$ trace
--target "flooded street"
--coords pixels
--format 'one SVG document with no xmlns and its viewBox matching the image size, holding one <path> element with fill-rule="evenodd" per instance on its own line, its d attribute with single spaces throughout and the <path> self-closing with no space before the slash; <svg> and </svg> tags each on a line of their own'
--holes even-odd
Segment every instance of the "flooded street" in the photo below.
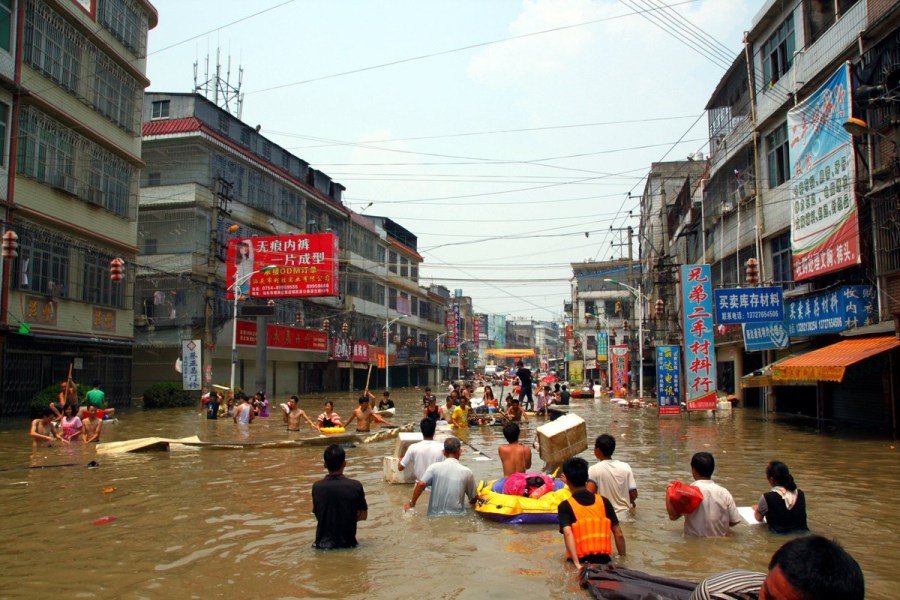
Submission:
<svg viewBox="0 0 900 600">
<path fill-rule="evenodd" d="M 320 598 L 583 598 L 571 566 L 565 566 L 562 539 L 555 526 L 511 526 L 490 522 L 472 513 L 462 517 L 427 519 L 425 497 L 413 514 L 402 512 L 413 486 L 383 483 L 382 457 L 393 452 L 394 440 L 348 448 L 348 476 L 363 481 L 369 505 L 369 520 L 359 524 L 359 549 L 321 553 L 311 549 L 316 523 L 311 511 L 310 486 L 323 475 L 322 447 L 229 450 L 188 449 L 142 454 L 95 456 L 94 449 L 81 446 L 32 450 L 25 422 L 4 422 L 0 442 L 4 463 L 0 478 L 0 503 L 4 516 L 0 530 L 6 564 L 0 576 L 0 597 L 27 598 L 62 594 L 82 598 L 207 598 L 211 597 Z M 636 514 L 622 524 L 628 550 L 625 566 L 657 574 L 693 580 L 733 567 L 764 571 L 771 555 L 787 538 L 770 535 L 763 526 L 739 525 L 724 539 L 684 539 L 681 522 L 669 522 L 663 501 L 666 484 L 675 479 L 691 481 L 688 462 L 695 451 L 712 451 L 717 463 L 714 479 L 730 490 L 739 506 L 753 505 L 767 488 L 763 469 L 772 458 L 786 462 L 807 496 L 810 530 L 838 539 L 863 566 L 869 598 L 896 598 L 900 552 L 895 516 L 900 487 L 900 461 L 891 441 L 816 433 L 803 427 L 762 421 L 757 413 L 738 411 L 716 419 L 700 416 L 658 419 L 653 409 L 635 410 L 589 401 L 572 409 L 587 421 L 590 447 L 597 434 L 609 431 L 619 440 L 615 457 L 632 465 L 639 489 Z M 278 440 L 288 439 L 275 405 L 273 416 L 242 428 L 229 420 L 207 421 L 196 408 L 159 411 L 123 410 L 120 423 L 104 426 L 104 442 L 151 436 L 179 437 L 197 434 L 203 441 Z M 493 458 L 503 440 L 499 428 L 474 428 L 464 439 Z M 421 418 L 419 393 L 396 391 L 397 424 L 416 422 Z M 471 448 L 464 446 L 462 460 L 481 479 L 496 479 L 501 473 L 499 460 L 477 461 Z M 300 406 L 315 419 L 326 396 L 304 397 Z M 340 415 L 348 417 L 356 396 L 331 396 Z M 527 444 L 535 437 L 533 427 L 522 436 Z M 78 466 L 24 469 L 73 463 Z M 83 467 L 96 458 L 100 468 Z M 594 463 L 591 449 L 581 455 Z M 117 519 L 95 526 L 104 517 Z"/>
</svg>

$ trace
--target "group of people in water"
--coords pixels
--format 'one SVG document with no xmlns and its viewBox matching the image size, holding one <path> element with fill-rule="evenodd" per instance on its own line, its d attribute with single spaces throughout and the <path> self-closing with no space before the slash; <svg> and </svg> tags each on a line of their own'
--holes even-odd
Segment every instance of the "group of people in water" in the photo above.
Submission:
<svg viewBox="0 0 900 600">
<path fill-rule="evenodd" d="M 91 389 L 84 394 L 83 402 L 79 399 L 75 382 L 70 378 L 60 383 L 60 391 L 56 401 L 49 404 L 47 408 L 42 409 L 39 417 L 32 420 L 29 433 L 34 447 L 51 446 L 56 442 L 67 444 L 83 442 L 90 443 L 99 443 L 103 422 L 113 417 L 116 409 L 108 407 L 105 394 L 100 388 L 101 381 L 94 379 Z"/>
<path fill-rule="evenodd" d="M 755 518 L 777 534 L 791 533 L 803 536 L 786 543 L 773 557 L 767 573 L 729 571 L 711 576 L 696 586 L 691 598 L 698 600 L 718 598 L 754 598 L 800 600 L 816 598 L 864 598 L 863 574 L 855 560 L 835 542 L 808 533 L 805 493 L 798 487 L 786 463 L 771 460 L 764 472 L 769 489 L 761 494 L 753 510 Z M 571 457 L 561 465 L 562 478 L 572 495 L 558 504 L 557 515 L 566 556 L 579 570 L 608 564 L 626 556 L 626 543 L 618 515 L 635 512 L 639 492 L 631 466 L 613 457 L 617 440 L 608 433 L 596 437 L 593 452 L 598 461 L 591 466 L 583 457 Z M 462 441 L 451 435 L 440 441 L 434 439 L 437 422 L 450 411 L 451 397 L 459 397 L 459 405 L 453 404 L 449 422 L 456 423 L 453 413 L 466 413 L 466 392 L 450 394 L 446 407 L 436 407 L 436 399 L 429 388 L 423 398 L 422 441 L 412 444 L 400 461 L 399 470 L 411 469 L 417 482 L 403 509 L 411 511 L 429 488 L 427 516 L 465 514 L 467 504 L 473 505 L 478 501 L 473 471 L 458 461 L 462 453 Z M 698 451 L 689 461 L 693 482 L 669 486 L 664 504 L 670 520 L 684 519 L 685 536 L 723 536 L 743 520 L 729 491 L 711 480 L 716 464 L 712 454 Z M 367 518 L 368 510 L 362 485 L 341 475 L 347 462 L 342 447 L 335 445 L 324 451 L 328 476 L 313 487 L 314 512 L 318 520 L 315 548 L 356 547 L 356 523 Z M 520 424 L 509 421 L 502 429 L 508 443 L 497 448 L 505 477 L 531 471 L 532 449 L 519 441 Z M 809 577 L 810 569 L 803 569 L 798 561 L 807 561 L 807 567 L 824 570 L 821 577 Z M 826 572 L 839 566 L 844 569 L 839 575 Z"/>
</svg>

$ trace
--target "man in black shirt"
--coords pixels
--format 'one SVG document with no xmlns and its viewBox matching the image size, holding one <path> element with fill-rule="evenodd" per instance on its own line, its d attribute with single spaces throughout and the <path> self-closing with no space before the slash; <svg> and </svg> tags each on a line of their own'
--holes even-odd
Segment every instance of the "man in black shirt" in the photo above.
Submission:
<svg viewBox="0 0 900 600">
<path fill-rule="evenodd" d="M 559 405 L 569 405 L 571 396 L 571 393 L 567 390 L 567 386 L 563 385 L 559 394 Z"/>
<path fill-rule="evenodd" d="M 533 407 L 532 384 L 532 374 L 530 370 L 524 366 L 523 361 L 518 361 L 517 366 L 518 368 L 516 374 L 520 383 L 519 400 L 520 404 L 523 403 L 523 399 L 527 396 L 528 402 L 523 404 L 523 407 L 527 410 L 531 410 Z"/>
<path fill-rule="evenodd" d="M 316 538 L 314 548 L 323 549 L 352 548 L 358 545 L 356 538 L 357 522 L 366 520 L 368 508 L 363 487 L 360 482 L 343 476 L 346 461 L 344 449 L 334 443 L 324 451 L 324 462 L 329 475 L 312 485 L 313 511 L 317 519 Z"/>
</svg>

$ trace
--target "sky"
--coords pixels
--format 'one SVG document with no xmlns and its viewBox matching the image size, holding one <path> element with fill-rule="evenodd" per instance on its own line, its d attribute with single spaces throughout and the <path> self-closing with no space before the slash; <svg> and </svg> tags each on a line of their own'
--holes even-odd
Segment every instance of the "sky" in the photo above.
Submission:
<svg viewBox="0 0 900 600">
<path fill-rule="evenodd" d="M 243 120 L 346 187 L 343 198 L 355 211 L 391 218 L 418 237 L 421 285 L 436 283 L 471 297 L 476 311 L 540 320 L 561 320 L 564 302 L 571 298 L 572 263 L 612 259 L 628 254 L 615 230 L 638 224 L 639 201 L 651 163 L 708 153 L 708 123 L 703 108 L 729 65 L 742 50 L 742 37 L 764 0 L 329 0 L 155 0 L 160 23 L 150 31 L 147 68 L 151 92 L 190 92 L 194 87 L 194 62 L 204 82 L 207 58 L 215 66 L 217 50 L 224 70 L 231 63 L 231 83 L 236 85 L 238 67 L 243 68 Z"/>
</svg>

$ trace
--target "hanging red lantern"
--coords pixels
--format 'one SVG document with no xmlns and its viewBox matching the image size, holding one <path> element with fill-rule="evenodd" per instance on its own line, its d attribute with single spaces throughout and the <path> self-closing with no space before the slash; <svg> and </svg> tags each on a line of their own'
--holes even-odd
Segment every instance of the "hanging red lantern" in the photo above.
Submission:
<svg viewBox="0 0 900 600">
<path fill-rule="evenodd" d="M 297 311 L 295 317 L 295 324 L 298 326 L 302 327 L 304 323 L 304 316 L 303 311 Z"/>
<path fill-rule="evenodd" d="M 664 302 L 661 298 L 656 300 L 655 306 L 656 314 L 657 318 L 662 318 L 664 315 Z"/>
<path fill-rule="evenodd" d="M 347 335 L 349 331 L 349 327 L 348 322 L 344 321 L 341 326 L 341 330 L 343 335 Z"/>
<path fill-rule="evenodd" d="M 627 319 L 623 321 L 623 329 L 625 332 L 629 331 L 629 324 L 627 320 Z"/>
<path fill-rule="evenodd" d="M 10 230 L 3 233 L 2 248 L 2 255 L 4 259 L 11 259 L 17 257 L 18 240 L 18 236 L 14 231 Z"/>
<path fill-rule="evenodd" d="M 615 306 L 615 314 L 619 315 L 622 314 L 623 308 L 621 301 L 616 301 Z"/>
<path fill-rule="evenodd" d="M 110 279 L 115 282 L 121 281 L 124 277 L 124 271 L 125 261 L 120 258 L 115 258 L 110 261 Z"/>
<path fill-rule="evenodd" d="M 753 287 L 759 283 L 759 265 L 756 258 L 751 258 L 746 261 L 746 282 Z"/>
<path fill-rule="evenodd" d="M 328 331 L 330 323 L 330 320 L 327 318 L 325 318 L 322 323 L 322 326 L 323 330 Z"/>
</svg>

